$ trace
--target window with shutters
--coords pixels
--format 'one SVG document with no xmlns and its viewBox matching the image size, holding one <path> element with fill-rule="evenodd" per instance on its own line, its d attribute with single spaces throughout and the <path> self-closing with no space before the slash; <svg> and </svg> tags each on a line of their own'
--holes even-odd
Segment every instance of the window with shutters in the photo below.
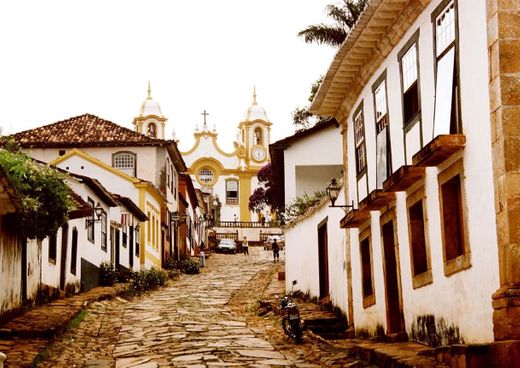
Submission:
<svg viewBox="0 0 520 368">
<path fill-rule="evenodd" d="M 455 2 L 452 0 L 442 2 L 432 15 L 432 20 L 434 28 L 436 77 L 435 86 L 434 137 L 445 134 L 456 134 L 461 131 L 460 116 L 460 104 L 459 102 L 460 92 L 457 41 L 457 16 Z"/>
<path fill-rule="evenodd" d="M 227 180 L 226 183 L 226 204 L 229 205 L 238 205 L 239 203 L 238 190 L 239 186 L 239 182 L 236 180 Z"/>
<path fill-rule="evenodd" d="M 356 171 L 359 176 L 366 168 L 366 157 L 365 136 L 364 121 L 362 104 L 354 116 L 354 135 L 355 145 L 356 167 Z"/>
<path fill-rule="evenodd" d="M 444 262 L 445 275 L 448 276 L 471 266 L 470 259 L 470 251 L 466 225 L 465 210 L 464 174 L 463 169 L 463 161 L 459 160 L 448 168 L 439 174 L 438 178 L 439 184 L 439 193 Z"/>
<path fill-rule="evenodd" d="M 370 236 L 370 226 L 368 229 L 364 230 L 360 236 L 360 249 L 361 275 L 362 287 L 363 307 L 366 308 L 370 306 L 375 304 L 375 296 L 373 278 L 372 255 Z"/>
</svg>

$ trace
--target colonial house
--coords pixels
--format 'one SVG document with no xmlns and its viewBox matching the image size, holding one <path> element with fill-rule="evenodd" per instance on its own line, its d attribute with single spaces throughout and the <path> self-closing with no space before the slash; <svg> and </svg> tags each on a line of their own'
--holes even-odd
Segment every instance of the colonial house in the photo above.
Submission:
<svg viewBox="0 0 520 368">
<path fill-rule="evenodd" d="M 88 290 L 100 285 L 100 267 L 102 263 L 110 263 L 120 270 L 140 270 L 139 253 L 139 234 L 140 222 L 148 220 L 145 214 L 128 198 L 109 192 L 98 180 L 79 175 L 70 174 L 65 177 L 67 183 L 73 192 L 74 200 L 82 204 L 82 208 L 69 214 L 70 220 L 59 229 L 56 234 L 49 236 L 41 242 L 42 256 L 42 273 L 41 280 L 43 289 L 59 290 L 71 293 Z"/>
<path fill-rule="evenodd" d="M 346 231 L 346 270 L 350 280 L 348 286 L 349 322 L 354 329 L 374 331 L 382 326 L 386 334 L 422 340 L 432 331 L 433 340 L 422 341 L 431 344 L 480 343 L 519 338 L 518 309 L 519 259 L 516 251 L 519 232 L 518 182 L 519 162 L 518 105 L 520 64 L 514 58 L 520 37 L 518 23 L 518 1 L 430 0 L 399 1 L 395 0 L 371 0 L 335 57 L 311 106 L 312 113 L 334 117 L 341 123 L 344 151 L 344 204 L 355 204 L 338 224 Z"/>
<path fill-rule="evenodd" d="M 146 221 L 141 226 L 138 215 L 130 218 L 115 214 L 113 219 L 108 219 L 101 226 L 107 235 L 109 233 L 111 243 L 119 243 L 119 230 L 124 222 L 128 237 L 131 228 L 137 243 L 133 251 L 133 256 L 139 256 L 138 264 L 145 268 L 162 266 L 161 251 L 162 247 L 161 220 L 161 212 L 164 196 L 152 183 L 129 175 L 106 164 L 83 151 L 76 149 L 72 150 L 52 161 L 51 164 L 70 173 L 79 173 L 84 177 L 87 172 L 90 177 L 97 178 L 111 195 L 115 193 L 130 207 L 130 202 L 136 205 L 138 210 L 142 212 Z M 116 259 L 115 250 L 120 248 L 112 247 L 113 253 L 108 261 L 115 263 Z M 97 202 L 92 197 L 88 202 L 94 207 Z M 124 259 L 131 259 L 129 254 L 128 258 L 123 255 Z M 117 198 L 113 200 L 117 203 Z"/>
<path fill-rule="evenodd" d="M 174 141 L 168 141 L 158 138 L 156 134 L 149 137 L 90 114 L 86 114 L 55 123 L 14 134 L 13 136 L 20 144 L 24 152 L 36 159 L 56 165 L 65 170 L 78 174 L 98 179 L 109 191 L 130 198 L 150 220 L 141 234 L 141 242 L 140 265 L 148 267 L 152 265 L 161 266 L 164 259 L 176 251 L 176 245 L 171 240 L 171 214 L 178 210 L 178 173 L 185 171 L 186 167 Z M 141 123 L 151 124 L 155 116 L 147 107 L 156 104 L 149 98 L 143 104 L 140 119 Z M 117 184 L 121 183 L 125 189 L 120 189 Z"/>
<path fill-rule="evenodd" d="M 279 205 L 288 208 L 297 198 L 312 197 L 317 193 L 320 202 L 297 217 L 292 219 L 284 226 L 286 286 L 290 290 L 292 280 L 298 280 L 298 289 L 320 299 L 329 297 L 333 305 L 341 309 L 347 315 L 347 276 L 345 266 L 345 233 L 338 226 L 342 212 L 328 206 L 330 202 L 324 192 L 332 178 L 342 178 L 343 162 L 343 146 L 338 123 L 332 119 L 319 123 L 311 128 L 294 134 L 270 145 L 274 180 L 278 188 L 282 188 L 278 193 Z M 327 146 L 326 155 L 315 154 Z M 340 197 L 338 201 L 344 200 Z"/>
</svg>

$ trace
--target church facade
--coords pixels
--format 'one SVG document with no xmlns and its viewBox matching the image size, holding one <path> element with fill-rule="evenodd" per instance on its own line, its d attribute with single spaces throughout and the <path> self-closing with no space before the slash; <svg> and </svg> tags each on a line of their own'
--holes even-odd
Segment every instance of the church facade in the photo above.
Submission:
<svg viewBox="0 0 520 368">
<path fill-rule="evenodd" d="M 271 124 L 264 109 L 256 103 L 256 90 L 253 94 L 253 102 L 246 112 L 245 119 L 237 125 L 237 135 L 232 152 L 227 152 L 220 148 L 217 140 L 218 134 L 215 129 L 209 130 L 206 118 L 208 113 L 204 112 L 204 123 L 201 129 L 196 129 L 194 133 L 195 141 L 191 149 L 181 153 L 188 168 L 187 173 L 191 175 L 196 185 L 204 192 L 213 194 L 215 205 L 220 208 L 220 217 L 216 221 L 227 222 L 242 222 L 259 221 L 269 214 L 253 213 L 248 209 L 249 197 L 259 185 L 257 177 L 259 170 L 270 161 L 268 150 L 270 139 Z"/>
</svg>

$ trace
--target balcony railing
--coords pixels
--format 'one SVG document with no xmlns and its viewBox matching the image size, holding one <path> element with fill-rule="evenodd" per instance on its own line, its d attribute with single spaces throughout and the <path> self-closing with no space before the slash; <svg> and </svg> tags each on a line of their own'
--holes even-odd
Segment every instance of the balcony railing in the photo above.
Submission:
<svg viewBox="0 0 520 368">
<path fill-rule="evenodd" d="M 279 227 L 278 223 L 272 222 L 259 222 L 239 221 L 219 221 L 221 222 L 216 222 L 214 226 L 216 227 L 220 227 L 241 228 L 266 228 Z"/>
</svg>

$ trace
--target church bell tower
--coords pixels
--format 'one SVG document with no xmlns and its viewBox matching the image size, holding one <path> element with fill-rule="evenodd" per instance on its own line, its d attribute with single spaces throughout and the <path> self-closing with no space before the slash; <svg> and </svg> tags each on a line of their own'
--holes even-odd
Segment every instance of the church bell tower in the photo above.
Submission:
<svg viewBox="0 0 520 368">
<path fill-rule="evenodd" d="M 140 113 L 138 117 L 134 118 L 133 123 L 137 132 L 148 136 L 152 138 L 165 139 L 165 125 L 167 120 L 162 113 L 160 107 L 159 103 L 152 99 L 150 82 L 148 82 L 148 94 L 146 100 L 142 103 Z"/>
</svg>

